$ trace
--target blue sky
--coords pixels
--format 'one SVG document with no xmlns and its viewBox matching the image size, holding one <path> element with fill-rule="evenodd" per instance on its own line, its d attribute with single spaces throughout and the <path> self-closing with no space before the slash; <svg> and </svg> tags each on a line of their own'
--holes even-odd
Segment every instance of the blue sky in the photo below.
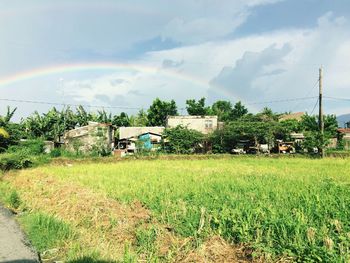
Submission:
<svg viewBox="0 0 350 263">
<path fill-rule="evenodd" d="M 324 68 L 324 94 L 330 97 L 350 98 L 350 32 L 349 28 L 350 4 L 347 0 L 211 0 L 147 1 L 77 0 L 73 1 L 25 0 L 1 0 L 0 5 L 0 98 L 16 100 L 27 100 L 135 108 L 126 111 L 133 113 L 139 108 L 146 108 L 156 96 L 166 100 L 175 99 L 180 107 L 185 107 L 185 99 L 206 97 L 209 103 L 219 99 L 229 100 L 234 103 L 241 99 L 254 113 L 267 105 L 276 111 L 307 111 L 311 114 L 316 99 L 278 103 L 259 103 L 293 98 L 317 96 L 317 88 L 318 68 L 322 64 Z M 9 83 L 1 84 L 2 80 L 21 73 L 63 65 L 92 64 L 114 63 L 126 66 L 114 69 L 62 72 Z M 0 101 L 0 114 L 4 113 L 6 105 L 18 106 L 17 118 L 27 115 L 35 110 L 46 111 L 49 105 Z M 350 113 L 348 102 L 325 100 L 326 113 Z M 113 108 L 116 114 L 124 109 Z"/>
</svg>

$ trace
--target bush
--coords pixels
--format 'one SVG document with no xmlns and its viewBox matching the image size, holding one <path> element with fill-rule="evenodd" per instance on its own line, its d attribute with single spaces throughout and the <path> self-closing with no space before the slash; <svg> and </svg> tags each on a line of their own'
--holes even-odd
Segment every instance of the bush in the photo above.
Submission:
<svg viewBox="0 0 350 263">
<path fill-rule="evenodd" d="M 62 152 L 60 148 L 55 148 L 50 152 L 50 156 L 53 158 L 56 158 L 62 156 Z"/>
<path fill-rule="evenodd" d="M 163 134 L 164 139 L 163 142 L 163 150 L 169 153 L 183 154 L 187 154 L 195 152 L 198 147 L 199 149 L 200 143 L 202 143 L 204 138 L 203 134 L 195 130 L 189 129 L 185 127 L 179 125 L 178 127 L 166 129 Z"/>
<path fill-rule="evenodd" d="M 31 167 L 33 165 L 33 161 L 24 154 L 20 152 L 21 153 L 8 153 L 0 155 L 0 170 L 5 171 L 7 171 L 13 169 L 19 169 Z"/>
<path fill-rule="evenodd" d="M 17 153 L 21 152 L 22 154 L 31 155 L 36 155 L 43 154 L 44 152 L 44 147 L 45 145 L 43 140 L 39 139 L 34 139 L 36 140 L 30 140 L 22 141 L 17 145 L 13 145 L 8 148 L 7 152 L 12 153 Z"/>
</svg>

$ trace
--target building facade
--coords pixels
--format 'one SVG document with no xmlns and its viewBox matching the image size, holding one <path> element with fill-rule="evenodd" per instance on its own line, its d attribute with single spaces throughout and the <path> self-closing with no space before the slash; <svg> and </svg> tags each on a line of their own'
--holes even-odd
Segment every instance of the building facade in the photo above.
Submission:
<svg viewBox="0 0 350 263">
<path fill-rule="evenodd" d="M 66 149 L 72 151 L 78 151 L 86 153 L 95 149 L 99 149 L 112 150 L 114 146 L 114 127 L 110 124 L 101 123 L 93 122 L 89 122 L 88 126 L 79 127 L 75 129 L 65 132 L 63 137 L 64 143 Z"/>
<path fill-rule="evenodd" d="M 180 125 L 186 127 L 190 129 L 196 130 L 204 134 L 208 134 L 212 132 L 218 128 L 218 117 L 216 116 L 169 116 L 167 119 L 167 126 L 168 128 L 172 128 L 176 127 Z"/>
</svg>

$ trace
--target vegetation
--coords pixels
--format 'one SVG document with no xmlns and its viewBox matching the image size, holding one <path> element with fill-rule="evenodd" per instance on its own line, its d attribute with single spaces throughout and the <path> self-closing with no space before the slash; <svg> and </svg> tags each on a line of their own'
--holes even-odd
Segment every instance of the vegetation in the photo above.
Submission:
<svg viewBox="0 0 350 263">
<path fill-rule="evenodd" d="M 155 160 L 151 161 L 134 160 L 131 166 L 129 161 L 114 163 L 74 163 L 70 167 L 51 165 L 24 171 L 4 178 L 3 184 L 16 189 L 25 205 L 29 209 L 51 217 L 60 218 L 65 226 L 69 224 L 72 232 L 64 230 L 62 235 L 46 230 L 52 224 L 42 219 L 28 220 L 27 226 L 37 225 L 34 237 L 40 239 L 37 244 L 50 244 L 45 233 L 64 242 L 54 244 L 61 249 L 61 259 L 71 260 L 86 257 L 103 260 L 122 260 L 127 257 L 132 263 L 136 260 L 157 261 L 175 261 L 191 257 L 198 261 L 205 261 L 209 258 L 197 258 L 206 254 L 211 242 L 218 236 L 223 239 L 215 251 L 223 251 L 228 247 L 243 246 L 247 252 L 244 256 L 264 261 L 287 260 L 301 262 L 345 262 L 349 260 L 350 250 L 350 226 L 348 222 L 349 216 L 350 194 L 349 159 L 343 159 L 269 158 L 235 157 L 207 158 L 203 159 Z M 61 228 L 56 226 L 52 228 L 59 233 Z M 224 258 L 239 251 L 230 254 L 220 255 Z M 79 234 L 73 238 L 71 232 Z M 34 211 L 34 218 L 38 217 Z"/>
<path fill-rule="evenodd" d="M 66 240 L 74 238 L 74 234 L 70 226 L 62 221 L 52 216 L 47 215 L 40 213 L 34 213 L 30 214 L 26 213 L 27 214 L 22 215 L 19 220 L 26 232 L 33 245 L 34 245 L 39 252 L 43 252 L 47 250 L 52 249 L 58 246 L 62 246 Z"/>
<path fill-rule="evenodd" d="M 148 124 L 150 126 L 165 126 L 167 117 L 170 116 L 178 115 L 177 111 L 177 107 L 175 102 L 176 101 L 172 100 L 169 102 L 162 101 L 158 98 L 156 98 L 148 110 L 148 116 L 147 114 Z"/>
<path fill-rule="evenodd" d="M 163 136 L 163 151 L 169 153 L 183 154 L 187 154 L 194 153 L 195 151 L 200 149 L 200 145 L 203 141 L 203 134 L 195 130 L 188 129 L 182 126 L 178 126 L 170 129 L 165 129 Z"/>
</svg>

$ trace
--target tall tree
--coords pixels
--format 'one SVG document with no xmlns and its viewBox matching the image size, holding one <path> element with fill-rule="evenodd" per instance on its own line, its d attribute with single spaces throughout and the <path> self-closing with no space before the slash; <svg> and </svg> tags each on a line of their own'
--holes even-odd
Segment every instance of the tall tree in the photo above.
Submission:
<svg viewBox="0 0 350 263">
<path fill-rule="evenodd" d="M 126 127 L 130 126 L 130 120 L 128 116 L 125 112 L 121 112 L 120 115 L 114 115 L 112 120 L 112 124 L 119 127 Z"/>
<path fill-rule="evenodd" d="M 261 112 L 257 114 L 257 117 L 261 119 L 263 121 L 278 121 L 278 119 L 280 115 L 276 113 L 274 113 L 272 109 L 268 107 L 264 107 L 262 111 Z"/>
<path fill-rule="evenodd" d="M 232 119 L 235 120 L 236 120 L 242 117 L 247 114 L 248 114 L 248 109 L 243 105 L 241 101 L 238 101 L 234 106 L 232 112 Z"/>
<path fill-rule="evenodd" d="M 163 101 L 158 98 L 156 98 L 148 110 L 148 125 L 153 126 L 165 126 L 166 122 L 167 116 L 170 116 L 177 115 L 177 108 L 176 104 L 174 100 L 172 100 L 169 102 Z"/>
<path fill-rule="evenodd" d="M 213 114 L 218 116 L 218 120 L 221 121 L 225 122 L 229 121 L 233 119 L 233 110 L 232 105 L 230 101 L 226 101 L 220 100 L 218 101 L 217 101 L 213 104 L 211 109 Z"/>
<path fill-rule="evenodd" d="M 186 100 L 186 104 L 187 104 L 186 108 L 189 115 L 196 115 L 203 116 L 208 114 L 210 109 L 209 107 L 205 107 L 205 98 L 203 97 L 197 101 L 194 99 Z"/>
<path fill-rule="evenodd" d="M 148 124 L 148 119 L 147 112 L 144 110 L 142 109 L 135 115 L 130 116 L 129 123 L 130 121 L 130 126 L 140 127 L 149 125 Z"/>
</svg>

